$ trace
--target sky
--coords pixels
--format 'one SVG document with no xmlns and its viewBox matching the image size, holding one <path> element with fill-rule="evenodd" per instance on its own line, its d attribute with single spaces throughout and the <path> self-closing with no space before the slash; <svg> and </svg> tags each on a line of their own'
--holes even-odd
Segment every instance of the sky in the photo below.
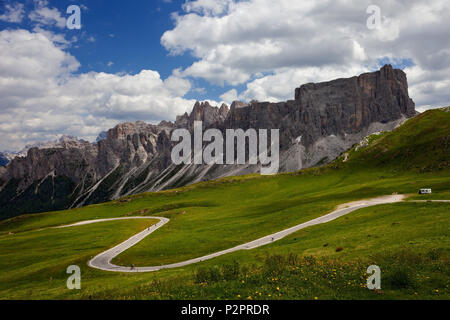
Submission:
<svg viewBox="0 0 450 320">
<path fill-rule="evenodd" d="M 418 111 L 450 105 L 450 2 L 446 0 L 277 0 L 28 0 L 0 0 L 0 150 L 18 150 L 30 143 L 53 140 L 63 135 L 73 135 L 93 142 L 98 134 L 122 122 L 142 120 L 151 123 L 168 120 L 191 110 L 196 100 L 207 100 L 214 105 L 240 100 L 279 101 L 293 99 L 295 88 L 305 83 L 325 81 L 378 70 L 384 64 L 389 63 L 407 73 L 412 98 Z M 68 29 L 66 22 L 72 12 L 66 13 L 70 4 L 80 7 L 81 29 Z M 368 23 L 374 13 L 370 6 L 379 8 L 379 23 L 373 28 Z"/>
</svg>

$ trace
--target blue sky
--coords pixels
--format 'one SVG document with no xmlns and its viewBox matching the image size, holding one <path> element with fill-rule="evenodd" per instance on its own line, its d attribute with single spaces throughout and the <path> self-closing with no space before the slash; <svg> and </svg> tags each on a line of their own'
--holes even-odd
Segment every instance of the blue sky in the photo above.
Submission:
<svg viewBox="0 0 450 320">
<path fill-rule="evenodd" d="M 128 1 L 118 0 L 73 1 L 61 0 L 48 0 L 48 7 L 57 8 L 63 16 L 69 5 L 74 4 L 81 6 L 82 24 L 81 30 L 65 30 L 66 39 L 77 37 L 76 43 L 66 49 L 80 62 L 81 66 L 76 72 L 80 74 L 92 71 L 100 72 L 136 74 L 145 69 L 158 71 L 163 79 L 169 77 L 176 68 L 185 68 L 194 63 L 196 59 L 188 52 L 176 55 L 170 54 L 160 43 L 161 38 L 165 31 L 172 29 L 175 25 L 171 15 L 175 13 L 182 13 L 183 0 L 153 0 L 149 1 L 141 0 Z M 243 91 L 244 86 L 214 85 L 200 78 L 191 78 L 193 89 L 184 96 L 188 99 L 203 100 L 207 99 L 220 101 L 220 95 L 235 87 Z M 27 12 L 36 7 L 35 0 L 19 1 L 24 4 Z M 36 25 L 33 21 L 24 20 L 20 27 L 32 30 Z M 17 24 L 0 21 L 0 29 L 14 28 Z M 57 32 L 59 28 L 47 26 L 47 29 Z M 18 1 L 4 1 L 8 3 L 15 3 Z M 65 14 L 67 18 L 71 14 Z"/>
<path fill-rule="evenodd" d="M 405 70 L 408 76 L 410 93 L 419 111 L 450 104 L 450 3 L 445 0 L 420 1 L 344 0 L 154 0 L 150 1 L 138 0 L 0 0 L 0 146 L 0 150 L 22 148 L 25 144 L 55 139 L 65 133 L 94 141 L 99 132 L 108 129 L 121 122 L 142 120 L 153 123 L 163 120 L 174 120 L 177 115 L 190 111 L 196 100 L 208 100 L 213 104 L 230 103 L 235 100 L 281 101 L 293 98 L 295 88 L 307 82 L 320 82 L 376 70 L 386 63 Z M 74 4 L 81 7 L 81 30 L 69 30 L 65 25 L 67 7 Z M 373 5 L 379 6 L 380 16 L 377 28 L 369 28 L 370 13 L 366 10 Z"/>
<path fill-rule="evenodd" d="M 165 31 L 172 29 L 175 25 L 171 14 L 183 12 L 182 7 L 184 0 L 156 0 L 146 1 L 140 0 L 130 1 L 125 5 L 123 0 L 98 0 L 83 2 L 89 8 L 83 11 L 83 26 L 82 31 L 84 42 L 79 48 L 74 48 L 70 50 L 78 59 L 81 63 L 80 73 L 92 71 L 100 71 L 118 73 L 124 72 L 134 74 L 138 73 L 143 69 L 157 70 L 164 79 L 170 76 L 173 70 L 179 68 L 185 68 L 194 63 L 196 59 L 188 52 L 178 55 L 170 54 L 160 43 L 161 38 Z M 195 88 L 204 90 L 193 90 L 184 96 L 188 99 L 204 100 L 208 99 L 220 101 L 220 95 L 234 87 L 242 90 L 244 86 L 214 85 L 200 78 L 190 78 Z M 62 12 L 70 1 L 57 1 Z M 71 33 L 76 36 L 81 32 L 73 30 Z M 97 40 L 92 43 L 88 39 L 92 36 Z M 107 66 L 110 61 L 113 65 Z"/>
<path fill-rule="evenodd" d="M 170 17 L 171 13 L 181 9 L 181 1 L 175 1 L 168 3 L 161 0 L 151 1 L 130 1 L 124 6 L 124 1 L 116 0 L 97 0 L 84 3 L 90 6 L 82 11 L 83 25 L 81 30 L 74 30 L 70 33 L 76 36 L 82 35 L 84 40 L 79 47 L 70 50 L 78 59 L 82 65 L 80 72 L 96 71 L 138 73 L 143 69 L 158 70 L 163 78 L 168 77 L 174 69 L 193 62 L 193 58 L 188 54 L 181 56 L 171 56 L 160 44 L 161 37 L 165 31 L 173 28 L 173 22 Z M 58 1 L 61 11 L 67 8 L 68 1 Z M 89 42 L 89 37 L 94 37 L 96 42 Z M 109 61 L 115 62 L 113 66 L 107 67 Z"/>
</svg>

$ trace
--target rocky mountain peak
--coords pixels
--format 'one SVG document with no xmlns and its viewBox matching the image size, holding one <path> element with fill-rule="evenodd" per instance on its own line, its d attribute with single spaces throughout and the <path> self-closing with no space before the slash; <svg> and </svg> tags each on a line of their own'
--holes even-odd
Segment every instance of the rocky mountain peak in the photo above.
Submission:
<svg viewBox="0 0 450 320">
<path fill-rule="evenodd" d="M 127 139 L 127 137 L 135 134 L 146 133 L 156 133 L 157 131 L 156 126 L 146 123 L 142 121 L 137 121 L 133 123 L 131 122 L 127 122 L 119 124 L 115 127 L 109 130 L 107 134 L 107 139 L 114 140 L 120 140 Z"/>
<path fill-rule="evenodd" d="M 215 106 L 211 106 L 208 101 L 202 102 L 197 101 L 194 106 L 192 111 L 189 117 L 189 128 L 193 128 L 194 121 L 202 121 L 205 127 L 209 127 L 214 124 L 221 124 L 225 119 L 228 112 L 226 107 L 224 106 L 219 107 Z"/>
<path fill-rule="evenodd" d="M 220 108 L 219 110 L 222 115 L 226 116 L 230 109 L 229 108 L 227 104 L 223 103 Z"/>
<path fill-rule="evenodd" d="M 236 109 L 245 108 L 249 106 L 249 104 L 239 101 L 235 101 L 231 104 L 230 111 L 234 111 Z"/>
<path fill-rule="evenodd" d="M 186 111 L 183 115 L 177 116 L 176 117 L 175 126 L 178 128 L 187 128 L 189 124 L 189 115 Z"/>
<path fill-rule="evenodd" d="M 106 139 L 107 137 L 107 131 L 103 131 L 99 133 L 96 139 L 96 142 L 98 142 Z"/>
<path fill-rule="evenodd" d="M 165 120 L 161 121 L 158 125 L 158 127 L 173 127 L 174 124 L 170 121 L 166 121 Z"/>
<path fill-rule="evenodd" d="M 294 171 L 304 168 L 328 163 L 372 132 L 392 130 L 404 119 L 415 115 L 414 102 L 409 98 L 406 73 L 387 64 L 378 71 L 344 79 L 339 79 L 326 82 L 305 84 L 295 90 L 295 100 L 275 103 L 253 101 L 249 103 L 234 101 L 229 109 L 228 105 L 212 106 L 207 102 L 196 102 L 191 112 L 177 117 L 175 123 L 164 121 L 154 125 L 139 121 L 122 123 L 109 130 L 105 138 L 97 143 L 90 143 L 66 137 L 54 144 L 33 148 L 24 157 L 17 157 L 5 167 L 0 167 L 0 214 L 14 214 L 31 211 L 30 207 L 20 207 L 24 203 L 36 203 L 36 210 L 54 210 L 101 202 L 136 193 L 161 190 L 225 176 L 259 172 L 259 165 L 229 166 L 185 165 L 177 166 L 171 162 L 171 131 L 177 128 L 192 130 L 194 121 L 203 121 L 204 127 L 213 127 L 221 130 L 232 129 L 280 129 L 280 171 Z"/>
</svg>

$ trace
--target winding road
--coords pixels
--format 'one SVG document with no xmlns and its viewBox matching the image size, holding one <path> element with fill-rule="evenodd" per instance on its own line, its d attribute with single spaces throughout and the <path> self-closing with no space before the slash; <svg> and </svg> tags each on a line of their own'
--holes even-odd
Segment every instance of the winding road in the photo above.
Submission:
<svg viewBox="0 0 450 320">
<path fill-rule="evenodd" d="M 406 195 L 391 195 L 352 202 L 338 206 L 333 212 L 287 229 L 238 246 L 204 256 L 176 263 L 158 266 L 140 267 L 133 268 L 124 266 L 113 265 L 111 262 L 114 258 L 169 222 L 169 219 L 161 217 L 129 217 L 105 219 L 92 220 L 80 222 L 74 224 L 58 227 L 59 228 L 65 228 L 108 221 L 139 219 L 157 219 L 159 222 L 112 248 L 99 254 L 87 263 L 90 267 L 106 271 L 119 272 L 151 272 L 166 269 L 181 267 L 211 259 L 226 254 L 240 250 L 250 250 L 279 240 L 295 232 L 308 227 L 329 222 L 359 209 L 376 205 L 383 204 L 395 203 L 403 201 Z M 450 200 L 433 200 L 433 202 L 447 202 Z"/>
</svg>

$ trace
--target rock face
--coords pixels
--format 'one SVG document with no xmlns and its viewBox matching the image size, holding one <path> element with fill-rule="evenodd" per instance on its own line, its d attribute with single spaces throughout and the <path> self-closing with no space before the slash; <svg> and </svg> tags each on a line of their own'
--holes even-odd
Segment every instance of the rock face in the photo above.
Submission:
<svg viewBox="0 0 450 320">
<path fill-rule="evenodd" d="M 67 139 L 51 146 L 30 148 L 26 156 L 13 159 L 6 168 L 0 166 L 0 219 L 24 213 L 63 209 L 111 200 L 127 195 L 177 187 L 196 182 L 227 176 L 259 172 L 259 165 L 174 165 L 171 161 L 171 150 L 174 145 L 170 140 L 171 132 L 178 128 L 186 128 L 192 132 L 194 121 L 203 121 L 204 128 L 233 129 L 280 129 L 280 171 L 294 171 L 302 168 L 326 164 L 371 133 L 395 128 L 401 121 L 416 114 L 414 103 L 409 97 L 406 74 L 387 65 L 379 71 L 350 78 L 315 84 L 306 84 L 295 90 L 295 100 L 277 103 L 259 102 L 253 101 L 249 103 L 235 102 L 230 106 L 213 107 L 207 102 L 195 104 L 191 113 L 178 116 L 175 123 L 164 121 L 155 126 L 141 121 L 121 124 L 110 130 L 95 143 L 90 143 L 73 139 Z"/>
<path fill-rule="evenodd" d="M 75 137 L 66 135 L 63 135 L 62 137 L 58 139 L 53 141 L 43 142 L 38 142 L 33 144 L 27 145 L 21 150 L 17 152 L 8 152 L 0 153 L 0 158 L 3 157 L 7 160 L 7 164 L 8 163 L 17 157 L 25 157 L 30 149 L 33 148 L 46 149 L 53 148 L 58 146 L 62 146 L 67 143 L 70 142 L 82 141 L 83 140 L 79 140 Z"/>
<path fill-rule="evenodd" d="M 228 106 L 224 104 L 219 108 L 210 106 L 208 102 L 199 103 L 201 102 L 196 102 L 190 115 L 189 116 L 186 112 L 183 116 L 177 117 L 174 126 L 176 128 L 186 128 L 190 130 L 193 130 L 194 121 L 202 121 L 205 128 L 209 127 L 222 125 L 226 118 L 229 111 Z"/>
<path fill-rule="evenodd" d="M 107 138 L 107 132 L 105 131 L 103 131 L 97 136 L 96 141 L 97 142 L 104 140 Z"/>
</svg>

